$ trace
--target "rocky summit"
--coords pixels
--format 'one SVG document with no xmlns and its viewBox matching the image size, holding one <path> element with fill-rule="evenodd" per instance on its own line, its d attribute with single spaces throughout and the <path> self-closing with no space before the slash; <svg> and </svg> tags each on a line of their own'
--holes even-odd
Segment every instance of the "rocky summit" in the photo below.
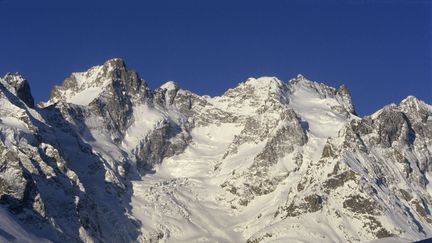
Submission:
<svg viewBox="0 0 432 243">
<path fill-rule="evenodd" d="M 309 80 L 301 75 L 286 82 L 273 77 L 250 78 L 217 97 L 201 96 L 183 89 L 171 81 L 154 90 L 134 71 L 130 70 L 122 59 L 114 59 L 83 72 L 72 73 L 60 86 L 55 86 L 48 101 L 35 106 L 27 80 L 17 73 L 10 73 L 0 79 L 0 242 L 319 242 L 378 242 L 388 240 L 408 242 L 432 237 L 432 106 L 411 96 L 396 104 L 391 104 L 369 116 L 360 117 L 356 114 L 348 87 L 335 88 Z"/>
</svg>

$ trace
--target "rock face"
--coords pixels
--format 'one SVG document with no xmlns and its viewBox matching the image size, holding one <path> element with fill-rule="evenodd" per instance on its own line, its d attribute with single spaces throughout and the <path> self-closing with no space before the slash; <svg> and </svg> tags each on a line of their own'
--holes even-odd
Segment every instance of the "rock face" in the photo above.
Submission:
<svg viewBox="0 0 432 243">
<path fill-rule="evenodd" d="M 34 108 L 34 101 L 33 97 L 31 93 L 30 87 L 26 79 L 25 79 L 18 73 L 8 73 L 3 77 L 3 81 L 2 83 L 8 90 L 14 94 L 24 102 L 28 107 L 33 108 Z"/>
<path fill-rule="evenodd" d="M 202 242 L 257 242 L 302 240 L 308 242 L 360 242 L 388 237 L 399 237 L 411 240 L 418 240 L 432 236 L 431 194 L 432 128 L 432 107 L 410 95 L 398 105 L 392 104 L 367 117 L 357 117 L 348 89 L 344 85 L 337 89 L 311 81 L 300 75 L 285 83 L 273 77 L 251 78 L 217 97 L 200 96 L 182 89 L 175 82 L 169 81 L 154 91 L 120 59 L 112 59 L 85 72 L 74 73 L 59 86 L 54 87 L 49 101 L 35 108 L 28 83 L 20 74 L 7 74 L 0 82 L 0 217 L 0 228 L 8 234 L 0 233 L 0 241 L 9 241 L 13 238 L 36 242 Z"/>
</svg>

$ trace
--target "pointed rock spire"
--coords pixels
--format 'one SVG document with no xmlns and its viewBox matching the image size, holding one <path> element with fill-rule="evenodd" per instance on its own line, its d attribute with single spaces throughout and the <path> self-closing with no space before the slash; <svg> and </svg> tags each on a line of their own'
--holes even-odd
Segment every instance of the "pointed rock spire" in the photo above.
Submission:
<svg viewBox="0 0 432 243">
<path fill-rule="evenodd" d="M 7 73 L 3 78 L 4 81 L 8 89 L 15 94 L 19 98 L 29 107 L 34 108 L 34 99 L 31 93 L 31 90 L 28 82 L 20 73 L 16 72 L 17 73 Z"/>
</svg>

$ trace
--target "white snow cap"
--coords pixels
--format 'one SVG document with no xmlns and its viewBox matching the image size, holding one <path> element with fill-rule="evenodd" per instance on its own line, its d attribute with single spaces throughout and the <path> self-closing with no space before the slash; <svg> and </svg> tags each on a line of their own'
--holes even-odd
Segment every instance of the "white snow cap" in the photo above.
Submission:
<svg viewBox="0 0 432 243">
<path fill-rule="evenodd" d="M 404 103 L 412 101 L 413 102 L 419 102 L 419 101 L 416 97 L 412 95 L 409 95 L 400 102 L 401 104 Z"/>
<path fill-rule="evenodd" d="M 10 72 L 6 74 L 3 78 L 5 80 L 10 80 L 10 82 L 16 82 L 20 83 L 25 81 L 25 78 L 18 72 L 10 73 Z"/>
<path fill-rule="evenodd" d="M 301 74 L 297 74 L 297 79 L 305 79 L 305 77 Z"/>
<path fill-rule="evenodd" d="M 174 90 L 179 89 L 179 88 L 178 84 L 174 81 L 169 81 L 160 86 L 160 89 L 170 90 Z"/>
<path fill-rule="evenodd" d="M 260 87 L 273 85 L 282 83 L 283 82 L 276 77 L 272 77 L 264 76 L 263 77 L 255 78 L 252 77 L 247 79 L 245 82 L 240 84 L 239 86 L 241 86 L 243 84 L 248 84 L 258 88 Z"/>
</svg>

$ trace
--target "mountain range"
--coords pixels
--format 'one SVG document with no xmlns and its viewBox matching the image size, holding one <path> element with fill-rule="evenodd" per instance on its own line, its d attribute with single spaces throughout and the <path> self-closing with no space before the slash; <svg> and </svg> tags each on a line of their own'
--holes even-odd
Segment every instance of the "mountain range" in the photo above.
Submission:
<svg viewBox="0 0 432 243">
<path fill-rule="evenodd" d="M 172 80 L 154 90 L 134 71 L 129 69 L 123 60 L 116 58 L 82 72 L 73 73 L 60 85 L 53 88 L 49 100 L 35 105 L 28 81 L 18 73 L 7 73 L 0 81 L 0 241 L 9 242 L 329 242 L 409 242 L 432 237 L 432 106 L 412 96 L 408 96 L 398 104 L 389 104 L 368 117 L 357 115 L 347 86 L 335 88 L 309 80 L 301 75 L 285 82 L 275 77 L 250 78 L 218 97 L 202 96 L 183 89 Z"/>
</svg>

